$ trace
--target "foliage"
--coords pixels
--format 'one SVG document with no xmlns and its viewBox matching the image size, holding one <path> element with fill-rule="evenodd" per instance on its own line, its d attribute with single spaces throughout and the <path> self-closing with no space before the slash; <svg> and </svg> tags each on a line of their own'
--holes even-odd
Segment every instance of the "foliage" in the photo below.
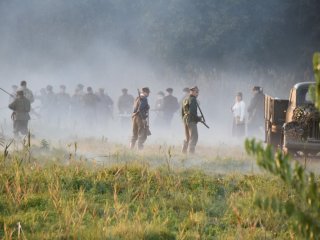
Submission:
<svg viewBox="0 0 320 240">
<path fill-rule="evenodd" d="M 276 197 L 257 198 L 256 203 L 260 208 L 265 209 L 271 208 L 274 211 L 286 214 L 290 218 L 294 220 L 292 223 L 294 230 L 306 239 L 319 239 L 320 233 L 320 192 L 319 180 L 313 172 L 308 173 L 297 161 L 293 167 L 290 161 L 289 155 L 285 155 L 279 151 L 275 155 L 271 146 L 263 147 L 261 143 L 258 143 L 254 140 L 246 140 L 246 149 L 249 154 L 256 156 L 258 165 L 275 175 L 280 177 L 282 181 L 286 184 L 288 188 L 293 190 L 292 196 L 288 200 L 284 202 L 280 199 Z"/>
</svg>

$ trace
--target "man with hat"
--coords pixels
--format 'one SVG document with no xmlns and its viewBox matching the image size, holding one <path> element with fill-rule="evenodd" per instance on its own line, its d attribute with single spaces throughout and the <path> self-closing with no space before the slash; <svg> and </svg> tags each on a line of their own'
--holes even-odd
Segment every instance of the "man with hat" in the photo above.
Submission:
<svg viewBox="0 0 320 240">
<path fill-rule="evenodd" d="M 170 126 L 171 122 L 175 112 L 179 109 L 179 104 L 177 98 L 172 95 L 173 93 L 173 89 L 171 88 L 167 88 L 166 90 L 168 94 L 163 98 L 163 107 L 162 105 L 163 113 L 164 123 Z"/>
<path fill-rule="evenodd" d="M 24 94 L 23 90 L 19 90 L 18 92 L 17 90 L 17 96 L 15 100 L 11 103 L 9 104 L 9 108 L 13 111 L 12 115 L 13 125 L 15 137 L 18 137 L 19 133 L 19 132 L 25 136 L 28 132 L 28 122 L 30 119 L 29 113 L 31 109 L 31 105 L 29 100 L 24 96 Z"/>
<path fill-rule="evenodd" d="M 148 99 L 147 99 L 150 93 L 150 91 L 148 87 L 144 87 L 139 94 L 134 103 L 134 108 L 132 117 L 132 121 L 133 135 L 131 140 L 130 149 L 134 149 L 137 139 L 138 141 L 138 149 L 141 150 L 143 149 L 143 145 L 147 138 L 147 136 L 151 135 L 149 128 L 149 111 L 150 107 L 148 103 Z"/>
<path fill-rule="evenodd" d="M 189 95 L 188 97 L 184 99 L 182 106 L 182 118 L 184 123 L 185 133 L 185 138 L 182 150 L 183 153 L 187 153 L 187 151 L 192 154 L 195 152 L 195 148 L 198 140 L 198 136 L 197 123 L 203 121 L 203 120 L 197 113 L 198 107 L 197 98 L 199 94 L 199 90 L 197 86 L 196 86 L 189 88 Z"/>
<path fill-rule="evenodd" d="M 254 86 L 252 90 L 253 94 L 253 96 L 251 100 L 247 110 L 248 112 L 248 135 L 251 136 L 256 136 L 256 137 L 263 134 L 263 131 L 260 131 L 260 128 L 263 128 L 264 124 L 264 106 L 265 96 L 263 92 L 263 89 L 259 86 Z"/>
</svg>

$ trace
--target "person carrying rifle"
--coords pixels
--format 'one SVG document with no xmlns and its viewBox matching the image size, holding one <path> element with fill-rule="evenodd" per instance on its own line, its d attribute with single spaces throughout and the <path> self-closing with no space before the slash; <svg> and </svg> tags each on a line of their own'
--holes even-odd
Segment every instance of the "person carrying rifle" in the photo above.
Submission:
<svg viewBox="0 0 320 240">
<path fill-rule="evenodd" d="M 141 150 L 143 149 L 143 145 L 145 142 L 147 138 L 147 136 L 151 135 L 149 128 L 149 111 L 150 107 L 148 103 L 148 99 L 147 99 L 150 93 L 149 87 L 145 87 L 141 89 L 141 94 L 138 90 L 139 95 L 136 99 L 134 103 L 134 106 L 132 118 L 132 128 L 133 134 L 131 140 L 130 149 L 134 149 L 137 139 L 138 141 L 138 149 Z"/>
<path fill-rule="evenodd" d="M 29 113 L 31 109 L 30 102 L 24 95 L 24 91 L 20 90 L 18 91 L 17 92 L 17 96 L 15 100 L 11 103 L 9 104 L 9 108 L 14 111 L 12 115 L 13 125 L 15 137 L 18 137 L 19 133 L 19 132 L 25 136 L 28 132 L 28 121 L 30 120 L 30 116 Z"/>
<path fill-rule="evenodd" d="M 184 99 L 182 105 L 182 118 L 184 123 L 185 135 L 185 139 L 183 145 L 182 151 L 183 153 L 187 153 L 187 151 L 192 154 L 195 152 L 195 148 L 198 141 L 198 135 L 197 122 L 201 122 L 205 123 L 203 116 L 198 116 L 197 112 L 198 108 L 197 98 L 199 94 L 199 90 L 197 86 L 196 86 L 189 89 L 189 96 Z"/>
</svg>

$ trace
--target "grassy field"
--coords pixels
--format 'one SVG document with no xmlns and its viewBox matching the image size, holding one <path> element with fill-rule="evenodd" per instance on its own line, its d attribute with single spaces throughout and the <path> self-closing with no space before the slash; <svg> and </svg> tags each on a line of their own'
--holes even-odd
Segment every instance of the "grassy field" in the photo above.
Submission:
<svg viewBox="0 0 320 240">
<path fill-rule="evenodd" d="M 241 147 L 216 146 L 199 148 L 200 153 L 192 157 L 180 155 L 178 147 L 164 146 L 148 146 L 144 152 L 129 151 L 125 146 L 94 139 L 85 139 L 74 143 L 49 143 L 43 140 L 35 143 L 30 147 L 20 148 L 16 146 L 9 150 L 9 155 L 1 154 L 0 161 L 0 237 L 6 239 L 170 239 L 298 239 L 290 229 L 286 218 L 272 212 L 258 209 L 254 203 L 255 197 L 261 194 L 265 196 L 276 195 L 285 201 L 295 196 L 279 180 L 258 170 L 253 159 L 246 156 Z"/>
</svg>

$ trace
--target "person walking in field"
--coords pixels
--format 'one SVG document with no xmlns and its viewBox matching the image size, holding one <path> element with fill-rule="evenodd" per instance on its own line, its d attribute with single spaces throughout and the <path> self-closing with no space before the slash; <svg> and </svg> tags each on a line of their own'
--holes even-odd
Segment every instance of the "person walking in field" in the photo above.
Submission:
<svg viewBox="0 0 320 240">
<path fill-rule="evenodd" d="M 235 103 L 232 107 L 233 118 L 232 135 L 232 136 L 240 138 L 245 136 L 245 104 L 243 100 L 243 94 L 240 92 L 238 92 L 235 99 Z"/>
<path fill-rule="evenodd" d="M 184 125 L 185 135 L 185 139 L 183 145 L 182 151 L 183 153 L 187 153 L 187 152 L 192 154 L 195 153 L 195 148 L 198 141 L 198 134 L 197 123 L 203 121 L 202 117 L 198 116 L 198 107 L 197 98 L 199 94 L 199 90 L 197 86 L 196 86 L 189 89 L 189 96 L 184 99 L 182 105 L 182 110 L 181 112 Z"/>
<path fill-rule="evenodd" d="M 138 150 L 142 150 L 145 142 L 148 136 L 151 135 L 149 128 L 149 111 L 150 107 L 148 103 L 148 97 L 150 93 L 150 91 L 148 87 L 144 87 L 139 94 L 134 103 L 134 108 L 132 118 L 132 130 L 133 134 L 131 140 L 130 149 L 134 149 L 137 140 L 138 142 Z"/>
<path fill-rule="evenodd" d="M 15 137 L 18 137 L 20 133 L 24 135 L 28 134 L 28 121 L 30 120 L 30 116 L 29 113 L 31 109 L 31 105 L 29 100 L 24 96 L 24 92 L 22 90 L 18 90 L 20 91 L 17 91 L 17 96 L 13 102 L 8 105 L 9 109 L 13 110 L 12 116 L 14 133 Z"/>
</svg>

